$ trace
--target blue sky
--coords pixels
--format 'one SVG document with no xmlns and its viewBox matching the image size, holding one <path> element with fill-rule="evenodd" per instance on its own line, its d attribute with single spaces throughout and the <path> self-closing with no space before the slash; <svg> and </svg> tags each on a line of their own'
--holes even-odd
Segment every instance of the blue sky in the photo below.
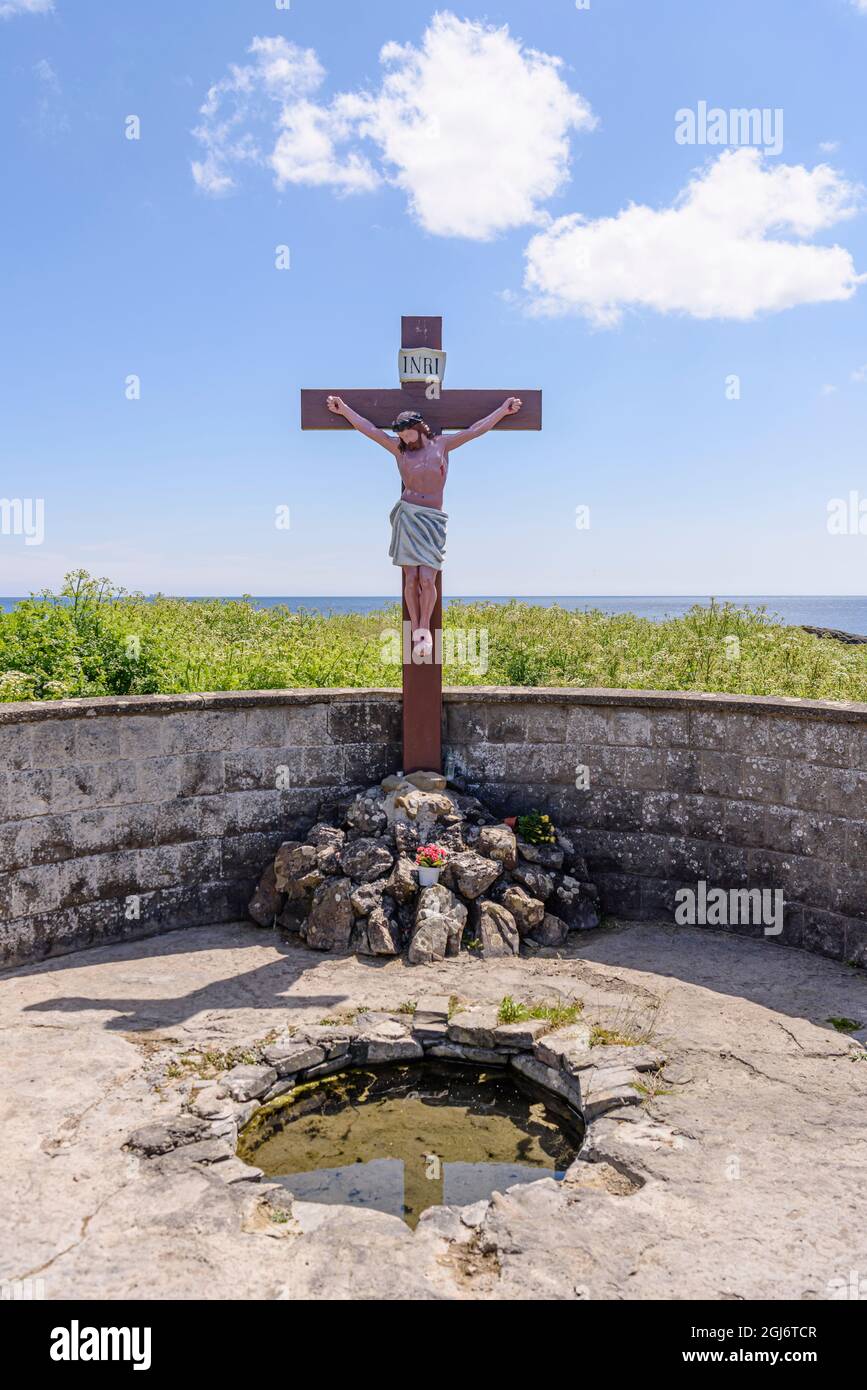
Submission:
<svg viewBox="0 0 867 1390">
<path fill-rule="evenodd" d="M 867 493 L 867 126 L 863 112 L 867 0 L 658 0 L 544 1 L 435 8 L 417 0 L 294 0 L 287 11 L 270 0 L 151 0 L 145 5 L 72 0 L 0 0 L 0 128 L 2 135 L 0 454 L 3 498 L 44 499 L 44 543 L 0 533 L 0 594 L 27 594 L 80 565 L 129 587 L 190 594 L 396 594 L 386 525 L 397 482 L 389 456 L 359 437 L 299 431 L 298 388 L 394 385 L 401 313 L 444 314 L 448 386 L 544 388 L 544 432 L 493 436 L 455 454 L 445 505 L 451 516 L 447 592 L 533 594 L 864 593 L 867 532 L 829 533 L 828 502 Z M 782 111 L 782 149 L 765 151 L 729 122 L 726 145 L 679 144 L 676 112 L 707 108 Z M 279 245 L 290 247 L 291 270 L 274 266 Z M 291 529 L 274 526 L 279 506 L 291 508 Z M 141 399 L 125 398 L 129 376 L 140 377 Z M 576 529 L 576 508 L 587 506 L 590 529 Z M 127 139 L 129 116 L 139 117 L 140 139 Z"/>
</svg>

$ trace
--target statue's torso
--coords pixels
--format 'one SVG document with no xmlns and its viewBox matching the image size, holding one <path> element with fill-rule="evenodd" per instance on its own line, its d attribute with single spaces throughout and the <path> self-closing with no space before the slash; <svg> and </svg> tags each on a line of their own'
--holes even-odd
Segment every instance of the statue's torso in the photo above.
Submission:
<svg viewBox="0 0 867 1390">
<path fill-rule="evenodd" d="M 421 505 L 442 509 L 444 492 L 448 469 L 448 459 L 442 435 L 426 441 L 419 450 L 409 450 L 398 456 L 398 465 L 403 485 L 402 500 Z"/>
</svg>

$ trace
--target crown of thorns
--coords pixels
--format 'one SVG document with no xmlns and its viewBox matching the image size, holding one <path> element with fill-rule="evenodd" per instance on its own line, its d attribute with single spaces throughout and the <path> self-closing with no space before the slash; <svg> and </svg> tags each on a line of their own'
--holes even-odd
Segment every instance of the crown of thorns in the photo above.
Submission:
<svg viewBox="0 0 867 1390">
<path fill-rule="evenodd" d="M 424 424 L 423 416 L 418 411 L 406 411 L 399 414 L 393 423 L 392 428 L 396 433 Z"/>
</svg>

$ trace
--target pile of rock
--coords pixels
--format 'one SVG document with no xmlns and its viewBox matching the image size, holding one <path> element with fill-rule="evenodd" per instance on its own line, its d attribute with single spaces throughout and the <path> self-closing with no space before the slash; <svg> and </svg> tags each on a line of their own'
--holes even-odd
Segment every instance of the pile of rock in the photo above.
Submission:
<svg viewBox="0 0 867 1390">
<path fill-rule="evenodd" d="M 422 963 L 457 955 L 465 941 L 483 957 L 517 955 L 522 945 L 528 950 L 564 946 L 570 932 L 599 926 L 598 892 L 588 880 L 586 864 L 567 837 L 559 833 L 553 846 L 524 843 L 507 824 L 498 823 L 478 799 L 450 790 L 441 774 L 421 772 L 405 777 L 397 775 L 328 809 L 328 819 L 313 826 L 305 841 L 286 841 L 266 870 L 248 909 L 255 923 L 295 932 L 313 949 L 392 957 L 405 949 L 411 962 Z M 420 845 L 434 842 L 446 848 L 449 858 L 438 885 L 421 888 L 414 858 Z"/>
</svg>

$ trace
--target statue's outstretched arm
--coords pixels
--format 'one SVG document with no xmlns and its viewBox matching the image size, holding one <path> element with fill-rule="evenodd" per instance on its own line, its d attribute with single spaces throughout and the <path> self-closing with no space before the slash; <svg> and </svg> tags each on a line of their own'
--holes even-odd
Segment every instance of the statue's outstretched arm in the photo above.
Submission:
<svg viewBox="0 0 867 1390">
<path fill-rule="evenodd" d="M 443 436 L 446 450 L 450 451 L 472 440 L 480 437 L 492 429 L 504 418 L 508 415 L 517 413 L 522 408 L 522 401 L 516 397 L 510 397 L 499 408 L 486 417 L 478 421 L 467 429 Z"/>
<path fill-rule="evenodd" d="M 351 408 L 339 396 L 328 396 L 327 401 L 329 410 L 346 418 L 356 430 L 379 444 L 395 456 L 398 452 L 398 444 L 395 438 L 373 424 Z"/>
</svg>

